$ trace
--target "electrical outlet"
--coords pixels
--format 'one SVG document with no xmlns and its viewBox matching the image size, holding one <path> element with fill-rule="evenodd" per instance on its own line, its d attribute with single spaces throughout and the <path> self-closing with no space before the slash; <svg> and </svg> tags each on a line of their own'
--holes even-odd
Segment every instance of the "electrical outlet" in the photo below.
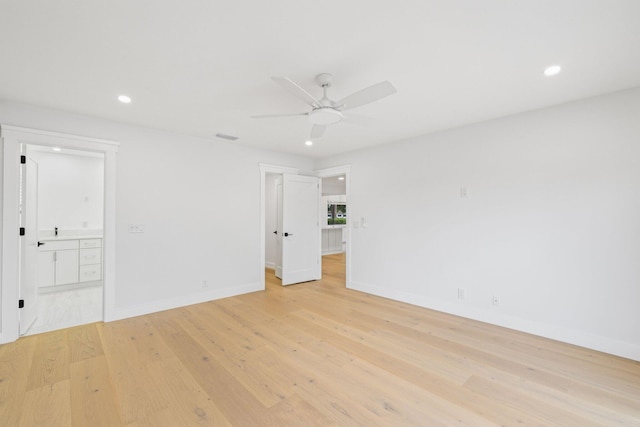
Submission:
<svg viewBox="0 0 640 427">
<path fill-rule="evenodd" d="M 499 305 L 500 301 L 498 296 L 497 295 L 493 295 L 492 300 L 492 304 L 495 305 Z"/>
<path fill-rule="evenodd" d="M 466 290 L 462 288 L 458 288 L 458 299 L 463 300 L 465 300 L 466 296 Z"/>
<path fill-rule="evenodd" d="M 207 280 L 203 280 L 202 282 L 202 286 L 203 290 L 204 288 L 208 288 L 208 284 Z"/>
</svg>

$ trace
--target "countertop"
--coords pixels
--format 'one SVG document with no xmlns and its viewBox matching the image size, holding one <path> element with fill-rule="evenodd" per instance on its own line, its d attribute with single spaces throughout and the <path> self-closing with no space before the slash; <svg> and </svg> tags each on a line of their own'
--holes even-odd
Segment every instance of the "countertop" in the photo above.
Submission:
<svg viewBox="0 0 640 427">
<path fill-rule="evenodd" d="M 52 236 L 44 237 L 37 239 L 40 241 L 62 241 L 73 240 L 90 239 L 94 239 L 103 238 L 103 236 L 101 235 L 80 235 L 76 236 L 56 236 L 58 237 Z"/>
</svg>

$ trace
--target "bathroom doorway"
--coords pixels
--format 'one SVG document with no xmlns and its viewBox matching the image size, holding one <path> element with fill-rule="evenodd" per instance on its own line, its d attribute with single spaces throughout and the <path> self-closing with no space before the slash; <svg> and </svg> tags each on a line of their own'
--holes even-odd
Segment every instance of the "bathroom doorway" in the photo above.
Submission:
<svg viewBox="0 0 640 427">
<path fill-rule="evenodd" d="M 36 201 L 38 260 L 22 264 L 21 268 L 37 273 L 37 317 L 31 326 L 20 334 L 31 335 L 103 320 L 103 252 L 104 196 L 104 153 L 100 153 L 64 148 L 23 144 L 23 154 L 37 166 L 37 183 L 24 188 L 38 193 L 30 197 Z"/>
</svg>

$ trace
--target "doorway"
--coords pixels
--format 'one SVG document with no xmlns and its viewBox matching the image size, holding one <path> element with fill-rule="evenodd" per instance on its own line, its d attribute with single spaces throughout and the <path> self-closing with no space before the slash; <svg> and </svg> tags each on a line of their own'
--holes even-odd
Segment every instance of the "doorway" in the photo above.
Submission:
<svg viewBox="0 0 640 427">
<path fill-rule="evenodd" d="M 344 174 L 327 177 L 322 178 L 322 188 L 321 205 L 324 212 L 326 212 L 322 219 L 322 245 L 323 275 L 327 275 L 331 279 L 343 282 L 343 286 L 346 286 L 346 248 L 348 235 L 347 230 L 347 222 L 350 211 L 346 193 L 346 178 Z"/>
<path fill-rule="evenodd" d="M 115 205 L 116 155 L 119 142 L 6 125 L 0 125 L 0 135 L 2 142 L 2 166 L 3 170 L 2 197 L 2 285 L 0 289 L 1 311 L 0 344 L 14 341 L 19 338 L 20 322 L 20 314 L 24 307 L 32 303 L 21 294 L 20 269 L 21 258 L 20 207 L 20 174 L 21 146 L 25 144 L 52 148 L 56 147 L 101 153 L 104 157 L 104 189 L 103 222 L 104 226 L 102 246 L 103 317 L 104 321 L 115 320 Z"/>
<path fill-rule="evenodd" d="M 322 203 L 327 216 L 326 232 L 323 228 L 323 273 L 338 280 L 343 280 L 344 286 L 349 288 L 351 281 L 351 262 L 352 256 L 351 225 L 354 218 L 351 202 L 351 165 L 345 165 L 315 171 L 315 175 L 322 179 Z"/>
<path fill-rule="evenodd" d="M 321 279 L 321 264 L 320 193 L 321 181 L 317 177 L 298 174 L 287 174 L 267 173 L 264 178 L 265 208 L 265 222 L 264 226 L 265 252 L 264 266 L 274 270 L 274 276 L 281 281 L 282 286 L 317 280 Z"/>
<path fill-rule="evenodd" d="M 276 182 L 277 176 L 287 173 L 294 174 L 300 173 L 298 169 L 265 164 L 260 164 L 261 178 L 260 225 L 261 236 L 260 273 L 263 289 L 265 289 L 265 274 L 270 274 L 277 281 L 275 277 L 277 242 L 274 232 L 277 231 L 277 216 L 274 212 L 277 203 Z M 337 275 L 344 276 L 343 283 L 350 287 L 350 255 L 351 251 L 349 215 L 347 211 L 343 232 L 345 241 L 342 254 L 334 254 L 328 256 L 342 258 L 337 260 L 330 259 L 330 264 L 337 267 L 338 271 Z M 351 167 L 348 165 L 315 171 L 313 175 L 321 179 L 335 177 L 336 181 L 343 181 L 345 200 L 350 199 L 350 191 Z M 321 210 L 326 217 L 327 213 L 324 206 Z M 267 208 L 272 212 L 267 220 Z M 322 275 L 326 269 L 322 261 Z M 344 180 L 337 180 L 339 176 L 344 176 Z"/>
<path fill-rule="evenodd" d="M 36 182 L 25 187 L 27 199 L 33 198 L 37 201 L 32 208 L 37 218 L 37 258 L 27 257 L 21 264 L 21 275 L 25 276 L 35 270 L 37 285 L 37 317 L 28 330 L 24 331 L 25 324 L 21 321 L 21 335 L 31 335 L 103 320 L 102 244 L 103 238 L 104 190 L 104 154 L 56 147 L 46 147 L 26 144 L 23 148 L 23 154 L 37 166 Z"/>
</svg>

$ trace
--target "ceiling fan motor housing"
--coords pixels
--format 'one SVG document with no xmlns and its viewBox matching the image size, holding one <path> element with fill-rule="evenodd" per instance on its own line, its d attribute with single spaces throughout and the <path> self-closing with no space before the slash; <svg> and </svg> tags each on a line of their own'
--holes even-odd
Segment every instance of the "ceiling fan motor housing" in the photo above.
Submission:
<svg viewBox="0 0 640 427">
<path fill-rule="evenodd" d="M 328 125 L 340 122 L 343 118 L 343 114 L 339 111 L 334 108 L 330 107 L 321 107 L 315 109 L 308 114 L 308 118 L 311 123 L 318 125 Z"/>
</svg>

